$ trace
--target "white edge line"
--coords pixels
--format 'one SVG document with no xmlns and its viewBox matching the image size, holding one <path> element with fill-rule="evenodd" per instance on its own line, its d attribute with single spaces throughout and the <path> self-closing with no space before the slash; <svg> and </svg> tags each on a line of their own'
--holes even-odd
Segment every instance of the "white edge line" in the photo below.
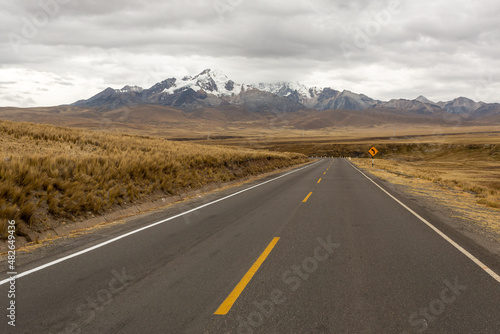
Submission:
<svg viewBox="0 0 500 334">
<path fill-rule="evenodd" d="M 350 165 L 364 176 L 394 200 L 406 209 L 416 217 L 427 225 L 443 238 L 471 260 L 482 269 L 497 281 L 500 282 L 500 276 L 478 259 L 454 241 L 425 219 L 419 215 L 388 192 L 379 185 L 359 169 L 349 162 Z"/>
<path fill-rule="evenodd" d="M 250 190 L 281 178 L 312 166 L 322 161 L 321 160 L 308 165 L 284 174 L 272 179 L 244 189 L 224 197 L 202 205 L 184 212 L 162 220 L 124 234 L 101 243 L 77 252 L 26 271 L 9 278 L 0 281 L 0 286 L 5 284 L 13 280 L 33 273 L 78 256 L 99 248 L 134 234 L 166 222 L 200 209 L 211 205 Z"/>
</svg>

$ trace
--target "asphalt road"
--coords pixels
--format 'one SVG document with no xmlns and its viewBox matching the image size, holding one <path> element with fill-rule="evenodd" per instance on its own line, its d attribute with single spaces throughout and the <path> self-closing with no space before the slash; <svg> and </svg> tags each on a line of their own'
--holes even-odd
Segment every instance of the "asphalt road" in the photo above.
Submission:
<svg viewBox="0 0 500 334">
<path fill-rule="evenodd" d="M 500 283 L 449 242 L 383 191 L 343 159 L 324 159 L 313 165 L 233 196 L 196 210 L 169 220 L 16 279 L 16 327 L 8 326 L 8 282 L 0 286 L 1 313 L 0 333 L 307 333 L 500 333 Z M 430 213 L 404 198 L 399 199 L 498 273 L 499 259 L 481 251 L 458 233 L 444 226 Z M 27 264 L 18 270 L 22 272 L 89 247 L 80 245 L 74 250 L 70 249 Z M 158 216 L 150 216 L 132 225 L 136 229 L 177 214 L 170 209 Z M 2 268 L 1 280 L 8 276 Z"/>
</svg>

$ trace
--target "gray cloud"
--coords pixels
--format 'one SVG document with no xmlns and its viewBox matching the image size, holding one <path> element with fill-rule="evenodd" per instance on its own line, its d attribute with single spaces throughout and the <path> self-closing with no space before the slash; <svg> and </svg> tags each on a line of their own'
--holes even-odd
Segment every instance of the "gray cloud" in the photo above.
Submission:
<svg viewBox="0 0 500 334">
<path fill-rule="evenodd" d="M 3 106 L 16 106 L 33 105 L 37 102 L 32 98 L 31 98 L 28 92 L 25 92 L 25 94 L 18 94 L 14 95 L 4 94 L 0 94 L 0 100 L 8 102 Z"/>
<path fill-rule="evenodd" d="M 462 94 L 473 98 L 478 85 L 487 85 L 489 91 L 498 92 L 500 72 L 500 29 L 497 22 L 500 11 L 499 1 L 487 0 L 479 2 L 445 0 L 412 2 L 404 0 L 370 1 L 366 0 L 340 1 L 325 0 L 307 1 L 193 0 L 188 2 L 179 0 L 162 1 L 114 0 L 107 1 L 43 0 L 28 2 L 2 1 L 0 36 L 0 77 L 7 81 L 26 82 L 34 88 L 48 89 L 41 102 L 37 96 L 31 97 L 35 103 L 52 104 L 71 103 L 70 98 L 85 98 L 109 86 L 120 87 L 126 84 L 150 85 L 167 77 L 194 74 L 208 67 L 219 67 L 235 81 L 249 83 L 264 81 L 294 80 L 313 85 L 358 91 L 378 99 L 413 98 L 421 94 L 446 101 Z M 11 95 L 19 96 L 21 88 L 11 88 Z M 39 83 L 35 85 L 31 77 L 36 71 Z M 66 95 L 56 93 L 63 86 L 68 90 Z M 496 94 L 490 94 L 490 102 L 495 100 Z M 6 99 L 0 97 L 0 105 L 5 104 Z"/>
</svg>

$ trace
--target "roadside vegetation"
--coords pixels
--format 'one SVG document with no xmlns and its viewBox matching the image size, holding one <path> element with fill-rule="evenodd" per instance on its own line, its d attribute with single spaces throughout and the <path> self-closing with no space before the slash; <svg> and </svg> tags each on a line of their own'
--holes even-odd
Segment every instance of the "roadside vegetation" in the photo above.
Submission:
<svg viewBox="0 0 500 334">
<path fill-rule="evenodd" d="M 94 216 L 129 204 L 177 194 L 212 183 L 226 182 L 305 162 L 307 158 L 303 155 L 295 153 L 280 153 L 231 147 L 212 146 L 170 141 L 155 137 L 124 135 L 28 123 L 0 121 L 0 234 L 5 238 L 7 220 L 15 219 L 18 227 L 18 234 L 23 235 L 23 229 L 42 231 L 56 226 L 60 223 Z"/>
<path fill-rule="evenodd" d="M 375 157 L 375 169 L 382 169 L 402 177 L 423 179 L 431 181 L 436 184 L 446 188 L 451 188 L 467 192 L 475 196 L 478 203 L 493 208 L 500 208 L 500 146 L 495 144 L 411 144 L 397 148 L 393 147 L 379 157 Z M 371 159 L 356 159 L 357 162 L 367 168 L 371 168 Z M 385 147 L 380 145 L 379 150 L 383 151 Z"/>
<path fill-rule="evenodd" d="M 337 157 L 348 156 L 371 168 L 371 159 L 368 150 L 375 145 L 379 152 L 376 156 L 376 169 L 382 169 L 400 176 L 431 181 L 440 186 L 467 192 L 475 196 L 477 203 L 493 208 L 500 208 L 500 137 L 497 132 L 467 132 L 472 129 L 457 129 L 463 134 L 416 135 L 397 138 L 389 137 L 365 137 L 365 133 L 359 130 L 359 138 L 354 137 L 355 130 L 352 138 L 346 139 L 342 134 L 337 137 L 304 137 L 272 138 L 267 141 L 249 141 L 248 148 L 261 148 L 277 151 L 295 152 L 314 157 L 329 156 Z M 242 139 L 235 138 L 227 140 L 213 140 L 214 144 L 228 143 L 234 145 L 239 143 Z M 432 134 L 432 128 L 427 131 Z"/>
<path fill-rule="evenodd" d="M 303 136 L 298 134 L 286 136 L 265 138 L 259 141 L 248 141 L 247 145 L 242 137 L 223 140 L 211 140 L 211 144 L 226 144 L 233 145 L 242 144 L 250 148 L 268 149 L 274 151 L 301 153 L 313 157 L 329 156 L 336 157 L 350 157 L 371 168 L 371 159 L 368 150 L 375 145 L 379 152 L 375 158 L 376 164 L 375 169 L 383 169 L 394 174 L 403 177 L 427 180 L 443 187 L 466 192 L 475 196 L 476 202 L 487 207 L 500 209 L 500 136 L 497 128 L 464 128 L 436 129 L 432 127 L 412 129 L 398 129 L 399 137 L 391 136 L 388 131 L 393 129 L 352 129 L 348 134 L 346 129 L 335 129 L 335 135 L 327 136 Z"/>
</svg>

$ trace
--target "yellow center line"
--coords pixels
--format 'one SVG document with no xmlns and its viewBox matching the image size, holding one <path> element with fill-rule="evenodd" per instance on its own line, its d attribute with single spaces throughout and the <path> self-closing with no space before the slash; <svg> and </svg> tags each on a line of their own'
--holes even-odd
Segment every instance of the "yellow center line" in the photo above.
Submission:
<svg viewBox="0 0 500 334">
<path fill-rule="evenodd" d="M 264 251 L 248 271 L 243 277 L 233 290 L 215 312 L 214 315 L 223 315 L 227 314 L 242 292 L 265 260 L 272 250 L 280 238 L 279 237 L 275 237 L 266 248 Z"/>
<path fill-rule="evenodd" d="M 322 179 L 320 177 L 317 183 L 319 184 L 320 183 Z"/>
<path fill-rule="evenodd" d="M 326 170 L 323 174 L 324 176 L 326 174 Z"/>
<path fill-rule="evenodd" d="M 312 195 L 312 192 L 310 192 L 304 199 L 302 202 L 305 202 L 303 203 L 307 202 L 308 198 Z"/>
</svg>

